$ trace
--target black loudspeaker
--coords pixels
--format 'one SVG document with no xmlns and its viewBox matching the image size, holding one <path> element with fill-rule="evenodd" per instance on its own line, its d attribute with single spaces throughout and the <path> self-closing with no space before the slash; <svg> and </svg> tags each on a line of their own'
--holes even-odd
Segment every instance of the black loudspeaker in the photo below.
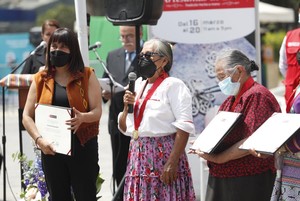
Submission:
<svg viewBox="0 0 300 201">
<path fill-rule="evenodd" d="M 115 25 L 141 25 L 143 24 L 156 25 L 158 20 L 161 16 L 163 8 L 163 0 L 105 0 L 106 18 Z"/>
</svg>

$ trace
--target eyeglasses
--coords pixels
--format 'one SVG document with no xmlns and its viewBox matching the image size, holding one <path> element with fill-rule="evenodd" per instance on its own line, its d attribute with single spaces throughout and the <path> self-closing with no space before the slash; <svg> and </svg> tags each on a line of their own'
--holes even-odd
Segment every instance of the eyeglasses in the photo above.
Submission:
<svg viewBox="0 0 300 201">
<path fill-rule="evenodd" d="M 229 77 L 233 76 L 233 75 L 236 71 L 237 68 L 235 67 L 227 69 L 226 69 L 220 73 L 217 73 L 217 77 L 219 81 L 221 81 Z"/>
<path fill-rule="evenodd" d="M 141 53 L 138 55 L 138 59 L 145 58 L 148 60 L 152 59 L 150 58 L 153 57 L 154 55 L 158 55 L 160 57 L 164 57 L 162 55 L 156 52 L 151 52 L 147 51 L 146 53 Z"/>
<path fill-rule="evenodd" d="M 120 39 L 120 41 L 125 40 L 133 40 L 134 39 L 134 35 L 133 34 L 130 34 L 126 35 L 120 35 L 119 41 Z"/>
</svg>

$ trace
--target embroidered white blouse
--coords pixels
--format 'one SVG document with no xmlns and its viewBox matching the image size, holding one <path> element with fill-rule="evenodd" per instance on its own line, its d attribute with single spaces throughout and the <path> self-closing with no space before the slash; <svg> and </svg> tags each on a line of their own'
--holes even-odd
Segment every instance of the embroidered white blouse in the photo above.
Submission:
<svg viewBox="0 0 300 201">
<path fill-rule="evenodd" d="M 190 134 L 195 134 L 195 128 L 193 123 L 192 110 L 192 97 L 190 92 L 186 85 L 179 79 L 172 77 L 168 77 L 161 83 L 155 91 L 152 96 L 147 103 L 144 111 L 142 120 L 138 129 L 139 137 L 157 137 L 170 135 L 176 133 L 177 129 L 180 129 Z M 119 129 L 122 133 L 128 136 L 132 136 L 134 130 L 134 117 L 133 113 L 129 113 L 126 119 L 127 131 L 122 131 L 119 126 Z M 142 81 L 142 78 L 138 78 L 135 83 L 136 98 L 138 97 L 141 90 L 143 90 L 146 80 Z M 141 106 L 144 99 L 148 91 L 153 84 L 148 83 L 146 87 L 140 100 L 139 107 Z M 120 112 L 118 119 L 119 119 L 122 112 Z"/>
</svg>

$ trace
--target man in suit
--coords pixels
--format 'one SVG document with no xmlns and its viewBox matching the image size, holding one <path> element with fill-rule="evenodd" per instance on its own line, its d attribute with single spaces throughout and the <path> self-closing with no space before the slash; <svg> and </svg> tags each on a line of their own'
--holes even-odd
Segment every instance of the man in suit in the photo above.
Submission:
<svg viewBox="0 0 300 201">
<path fill-rule="evenodd" d="M 102 94 L 104 101 L 111 100 L 110 104 L 109 113 L 109 119 L 108 126 L 109 132 L 111 136 L 111 141 L 113 156 L 113 178 L 117 183 L 119 187 L 124 188 L 120 185 L 123 177 L 126 171 L 128 150 L 129 148 L 130 137 L 123 135 L 118 129 L 117 119 L 118 115 L 123 109 L 124 106 L 123 101 L 124 91 L 116 93 L 103 90 Z M 129 82 L 128 75 L 131 72 L 137 72 L 137 67 L 138 61 L 136 56 L 139 52 L 139 50 L 136 54 L 136 39 L 135 26 L 120 26 L 119 30 L 120 32 L 120 39 L 122 43 L 122 47 L 109 52 L 107 58 L 106 62 L 108 71 L 110 72 L 114 80 L 124 86 L 127 86 Z M 118 191 L 121 190 L 121 201 L 123 196 L 123 189 L 118 189 Z M 108 77 L 107 73 L 104 72 L 103 77 Z M 142 35 L 142 30 L 140 27 L 140 39 Z"/>
</svg>

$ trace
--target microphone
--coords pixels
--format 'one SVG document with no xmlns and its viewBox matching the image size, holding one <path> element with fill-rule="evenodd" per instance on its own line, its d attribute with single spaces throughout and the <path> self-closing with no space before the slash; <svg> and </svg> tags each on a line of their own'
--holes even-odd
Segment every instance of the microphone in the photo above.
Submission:
<svg viewBox="0 0 300 201">
<path fill-rule="evenodd" d="M 94 45 L 90 45 L 88 49 L 89 51 L 94 49 L 102 47 L 101 46 L 101 42 L 97 41 Z"/>
<path fill-rule="evenodd" d="M 135 85 L 135 81 L 137 77 L 136 73 L 132 72 L 130 72 L 128 76 L 129 82 L 129 90 L 130 92 L 134 92 Z M 133 106 L 134 105 L 130 104 L 128 106 L 128 113 L 133 113 Z"/>
<path fill-rule="evenodd" d="M 47 43 L 44 41 L 43 41 L 34 49 L 36 50 L 33 50 L 30 54 L 30 55 L 34 55 L 34 54 L 47 46 Z"/>
</svg>

